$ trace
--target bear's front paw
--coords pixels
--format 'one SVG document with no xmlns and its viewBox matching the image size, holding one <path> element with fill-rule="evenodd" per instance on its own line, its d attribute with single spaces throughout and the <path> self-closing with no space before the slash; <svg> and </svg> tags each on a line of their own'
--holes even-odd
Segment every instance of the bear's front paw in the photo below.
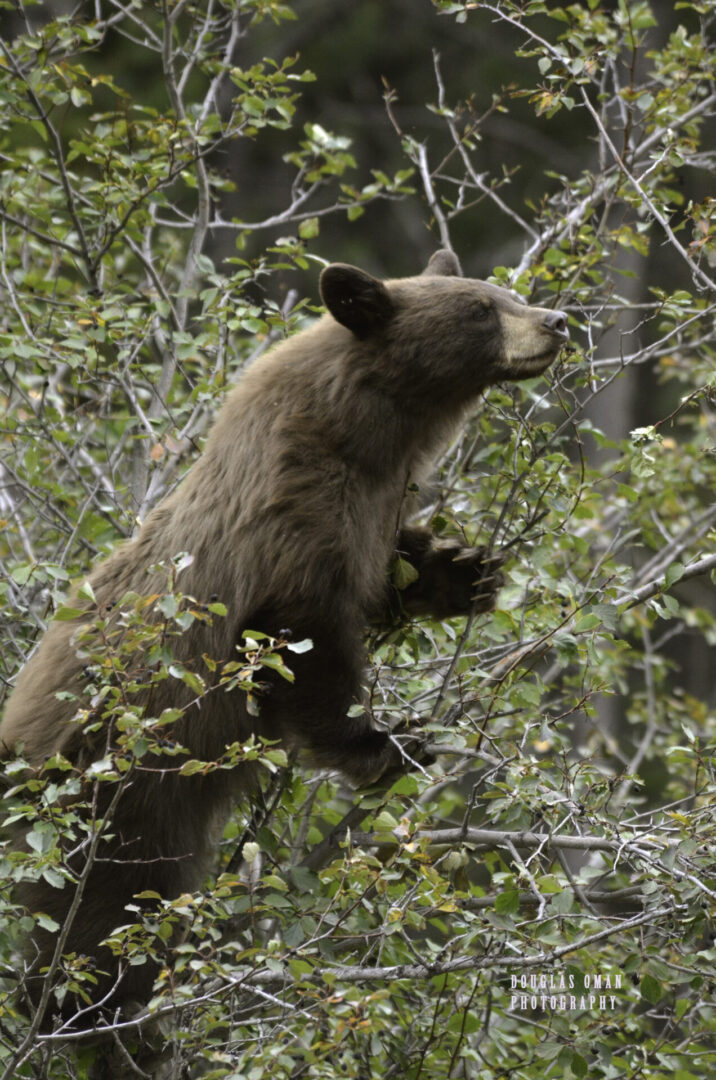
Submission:
<svg viewBox="0 0 716 1080">
<path fill-rule="evenodd" d="M 399 591 L 403 613 L 410 615 L 428 615 L 438 619 L 488 611 L 494 607 L 496 595 L 504 580 L 498 569 L 505 560 L 505 554 L 498 552 L 493 554 L 485 547 L 466 547 L 454 540 L 438 542 L 419 559 L 415 558 L 416 579 Z"/>
<path fill-rule="evenodd" d="M 500 570 L 507 557 L 506 553 L 498 552 L 491 553 L 484 547 L 477 548 L 462 548 L 453 558 L 453 564 L 456 569 L 456 584 L 461 594 L 464 606 L 463 611 L 472 611 L 477 614 L 494 610 L 497 593 L 504 583 L 504 577 Z"/>
</svg>

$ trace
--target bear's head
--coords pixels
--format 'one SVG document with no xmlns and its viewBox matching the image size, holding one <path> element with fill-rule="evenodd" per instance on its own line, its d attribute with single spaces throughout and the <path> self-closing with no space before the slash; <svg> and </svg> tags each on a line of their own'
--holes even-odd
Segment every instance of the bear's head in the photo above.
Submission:
<svg viewBox="0 0 716 1080">
<path fill-rule="evenodd" d="M 508 290 L 476 279 L 463 278 L 458 260 L 451 251 L 436 251 L 421 276 L 383 282 L 352 266 L 334 263 L 325 268 L 320 279 L 321 296 L 330 314 L 363 346 L 352 351 L 355 362 L 372 363 L 374 375 L 376 360 L 388 382 L 398 380 L 403 392 L 441 397 L 472 397 L 496 381 L 525 379 L 542 373 L 553 361 L 568 338 L 567 317 L 563 311 L 529 306 Z"/>
</svg>

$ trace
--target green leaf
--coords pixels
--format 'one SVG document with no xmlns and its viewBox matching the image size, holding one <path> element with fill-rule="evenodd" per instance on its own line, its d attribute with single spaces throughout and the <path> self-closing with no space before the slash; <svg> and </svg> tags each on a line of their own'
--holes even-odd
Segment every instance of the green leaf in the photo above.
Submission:
<svg viewBox="0 0 716 1080">
<path fill-rule="evenodd" d="M 179 775 L 184 776 L 192 776 L 204 772 L 206 768 L 205 763 L 193 759 L 188 761 L 183 762 L 179 770 Z"/>
<path fill-rule="evenodd" d="M 420 789 L 417 780 L 413 774 L 407 773 L 393 783 L 391 790 L 392 794 L 403 796 L 413 796 L 418 794 Z"/>
<path fill-rule="evenodd" d="M 374 820 L 374 828 L 377 830 L 387 830 L 391 831 L 397 828 L 399 823 L 387 810 L 383 810 Z"/>
<path fill-rule="evenodd" d="M 319 882 L 315 873 L 308 868 L 298 865 L 291 868 L 290 873 L 291 878 L 299 891 L 309 894 L 314 894 L 319 886 Z"/>
<path fill-rule="evenodd" d="M 11 573 L 11 577 L 14 582 L 19 585 L 23 585 L 27 583 L 31 576 L 35 568 L 34 564 L 27 564 L 25 565 L 14 568 Z"/>
<path fill-rule="evenodd" d="M 399 556 L 395 560 L 393 572 L 393 579 L 396 586 L 400 591 L 419 579 L 419 574 L 416 568 L 408 561 Z"/>
<path fill-rule="evenodd" d="M 288 967 L 294 978 L 299 981 L 306 976 L 311 976 L 313 972 L 313 965 L 303 959 L 293 958 L 289 960 Z"/>
<path fill-rule="evenodd" d="M 275 653 L 268 653 L 261 658 L 261 665 L 275 671 L 285 679 L 290 682 L 294 682 L 294 675 L 284 662 L 282 657 Z"/>
<path fill-rule="evenodd" d="M 514 914 L 518 912 L 519 908 L 519 891 L 516 889 L 508 889 L 496 895 L 495 904 L 495 911 L 500 914 Z"/>
<path fill-rule="evenodd" d="M 574 1051 L 570 1063 L 570 1068 L 573 1074 L 578 1077 L 586 1077 L 589 1071 L 588 1062 L 581 1055 Z"/>
<path fill-rule="evenodd" d="M 45 866 L 42 871 L 42 877 L 53 889 L 57 889 L 65 887 L 67 883 L 65 877 L 52 866 Z M 41 923 L 53 932 L 56 932 L 60 927 L 48 925 L 55 922 L 47 916 L 42 916 L 43 919 L 47 920 L 46 923 Z"/>
<path fill-rule="evenodd" d="M 178 608 L 178 601 L 176 596 L 172 594 L 168 594 L 161 597 L 157 603 L 157 607 L 166 618 L 172 618 L 177 614 Z"/>
<path fill-rule="evenodd" d="M 79 595 L 88 599 L 94 604 L 96 605 L 97 601 L 90 580 L 85 580 L 78 590 Z"/>
<path fill-rule="evenodd" d="M 320 227 L 319 217 L 311 217 L 301 222 L 298 229 L 299 235 L 302 239 L 311 239 L 319 235 Z"/>
<path fill-rule="evenodd" d="M 182 664 L 174 663 L 168 666 L 169 674 L 180 680 L 192 690 L 197 695 L 203 695 L 206 689 L 203 681 L 199 675 L 187 669 Z"/>
<path fill-rule="evenodd" d="M 675 1008 L 675 1013 L 677 1021 L 680 1021 L 691 1006 L 691 1002 L 686 998 L 680 998 L 676 1001 Z"/>
<path fill-rule="evenodd" d="M 662 989 L 660 984 L 651 974 L 647 973 L 642 977 L 640 984 L 640 992 L 642 997 L 651 1004 L 658 1004 L 663 995 Z"/>
<path fill-rule="evenodd" d="M 681 562 L 675 562 L 668 567 L 665 574 L 665 587 L 668 589 L 682 577 L 686 568 Z"/>
<path fill-rule="evenodd" d="M 39 926 L 50 933 L 56 934 L 60 928 L 60 924 L 50 917 L 42 913 L 37 913 L 36 919 Z"/>
<path fill-rule="evenodd" d="M 59 621 L 71 621 L 81 617 L 87 613 L 81 609 L 64 606 L 59 608 L 58 608 L 54 615 L 54 620 Z"/>
<path fill-rule="evenodd" d="M 609 603 L 600 603 L 591 605 L 589 610 L 597 616 L 602 624 L 610 631 L 616 631 L 619 623 L 619 610 L 617 606 Z"/>
<path fill-rule="evenodd" d="M 272 748 L 264 751 L 261 759 L 282 768 L 288 764 L 288 758 L 286 752 L 279 748 Z"/>
</svg>

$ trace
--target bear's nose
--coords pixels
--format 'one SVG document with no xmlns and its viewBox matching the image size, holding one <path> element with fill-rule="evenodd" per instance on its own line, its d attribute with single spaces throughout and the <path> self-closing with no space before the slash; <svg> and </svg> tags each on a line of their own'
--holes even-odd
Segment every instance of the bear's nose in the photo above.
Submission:
<svg viewBox="0 0 716 1080">
<path fill-rule="evenodd" d="M 548 312 L 543 321 L 543 325 L 552 332 L 567 339 L 569 336 L 567 315 L 563 312 L 558 310 Z"/>
</svg>

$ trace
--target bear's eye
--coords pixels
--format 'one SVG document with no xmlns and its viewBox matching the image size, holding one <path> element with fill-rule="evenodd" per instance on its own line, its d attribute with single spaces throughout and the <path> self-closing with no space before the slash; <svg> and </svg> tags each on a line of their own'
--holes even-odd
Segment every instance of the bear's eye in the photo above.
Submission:
<svg viewBox="0 0 716 1080">
<path fill-rule="evenodd" d="M 490 315 L 491 309 L 488 305 L 480 304 L 474 307 L 471 312 L 472 318 L 477 321 L 483 321 Z"/>
</svg>

